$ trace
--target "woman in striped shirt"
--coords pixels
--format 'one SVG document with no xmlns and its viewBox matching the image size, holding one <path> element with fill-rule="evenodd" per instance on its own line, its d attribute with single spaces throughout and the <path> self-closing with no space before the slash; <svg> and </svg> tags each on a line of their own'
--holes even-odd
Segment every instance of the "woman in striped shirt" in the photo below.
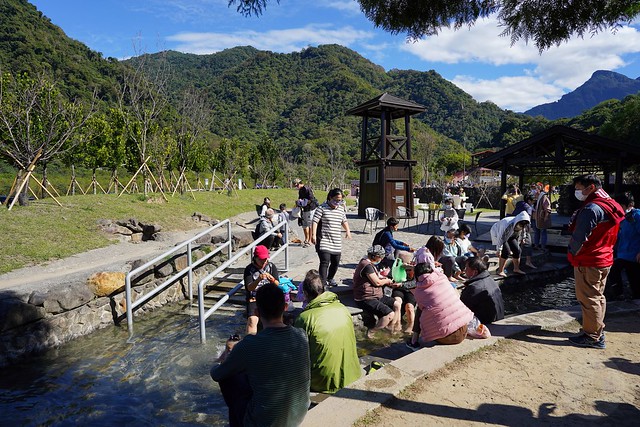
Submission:
<svg viewBox="0 0 640 427">
<path fill-rule="evenodd" d="M 322 281 L 325 286 L 337 286 L 334 277 L 337 271 L 342 249 L 342 240 L 341 227 L 346 231 L 345 238 L 350 239 L 351 235 L 346 216 L 346 211 L 344 205 L 344 194 L 338 187 L 329 191 L 326 202 L 321 205 L 316 209 L 312 222 L 311 243 L 315 245 L 319 258 L 319 271 Z"/>
</svg>

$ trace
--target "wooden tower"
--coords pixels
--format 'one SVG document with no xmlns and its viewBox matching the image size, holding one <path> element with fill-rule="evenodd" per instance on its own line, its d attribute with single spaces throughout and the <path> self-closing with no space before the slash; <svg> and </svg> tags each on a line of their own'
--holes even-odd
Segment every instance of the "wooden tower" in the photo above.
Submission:
<svg viewBox="0 0 640 427">
<path fill-rule="evenodd" d="M 411 157 L 410 116 L 427 110 L 422 105 L 385 93 L 347 111 L 349 115 L 363 116 L 362 131 L 360 169 L 360 191 L 358 204 L 359 216 L 364 216 L 366 207 L 376 207 L 388 216 L 399 218 L 414 217 L 412 169 L 417 163 Z M 401 131 L 402 122 L 397 128 L 394 121 L 400 119 L 404 121 L 404 135 Z"/>
</svg>

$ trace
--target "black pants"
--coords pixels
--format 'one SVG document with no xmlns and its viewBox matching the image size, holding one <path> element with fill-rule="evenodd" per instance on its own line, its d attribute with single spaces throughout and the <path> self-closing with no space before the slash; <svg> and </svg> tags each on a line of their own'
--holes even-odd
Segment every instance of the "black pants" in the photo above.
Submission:
<svg viewBox="0 0 640 427">
<path fill-rule="evenodd" d="M 328 282 L 334 278 L 338 268 L 341 256 L 341 253 L 335 254 L 318 250 L 318 254 L 320 262 L 319 267 L 319 274 L 324 285 L 328 287 Z"/>
<path fill-rule="evenodd" d="M 518 236 L 512 236 L 503 244 L 501 252 L 500 257 L 504 259 L 509 259 L 510 255 L 515 259 L 519 259 L 521 255 L 521 249 L 518 240 Z"/>
<path fill-rule="evenodd" d="M 229 419 L 229 425 L 232 427 L 242 427 L 244 424 L 244 418 L 248 404 L 252 397 L 253 393 L 246 374 L 242 373 L 220 381 L 219 382 L 220 390 L 228 407 Z"/>
<path fill-rule="evenodd" d="M 640 263 L 617 258 L 610 270 L 605 289 L 605 296 L 612 297 L 618 296 L 623 294 L 623 283 L 622 272 L 626 271 L 632 293 L 632 299 L 640 299 Z"/>
</svg>

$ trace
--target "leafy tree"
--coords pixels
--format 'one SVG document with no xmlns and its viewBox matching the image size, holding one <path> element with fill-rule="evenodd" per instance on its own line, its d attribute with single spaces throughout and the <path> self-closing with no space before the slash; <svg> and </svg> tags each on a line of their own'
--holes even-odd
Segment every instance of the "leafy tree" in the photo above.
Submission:
<svg viewBox="0 0 640 427">
<path fill-rule="evenodd" d="M 640 95 L 631 95 L 623 100 L 619 112 L 605 123 L 600 130 L 600 134 L 607 137 L 618 140 L 636 144 L 640 141 Z"/>
<path fill-rule="evenodd" d="M 77 100 L 70 102 L 59 92 L 55 83 L 42 74 L 32 77 L 22 74 L 15 77 L 7 72 L 0 77 L 0 146 L 5 156 L 9 157 L 12 163 L 19 168 L 23 175 L 31 164 L 45 163 L 74 147 L 77 142 L 74 138 L 77 132 L 86 122 L 93 113 L 94 103 L 87 105 Z M 24 206 L 27 202 L 28 181 L 19 197 L 19 203 Z"/>
<path fill-rule="evenodd" d="M 125 67 L 121 82 L 118 102 L 126 127 L 129 141 L 133 142 L 135 147 L 129 152 L 136 155 L 136 166 L 142 166 L 149 156 L 154 155 L 156 159 L 163 157 L 161 153 L 150 153 L 150 144 L 154 137 L 153 133 L 162 130 L 158 120 L 168 104 L 167 93 L 167 81 L 169 77 L 169 68 L 165 58 L 167 52 L 161 52 L 159 61 L 151 62 L 148 55 L 142 54 L 139 44 L 134 43 L 134 49 L 137 55 L 130 67 Z M 143 171 L 144 191 L 145 197 L 151 185 L 146 167 Z M 159 141 L 155 135 L 155 142 Z"/>
<path fill-rule="evenodd" d="M 572 1 L 566 0 L 539 0 L 535 1 L 509 0 L 498 1 L 472 0 L 449 1 L 445 0 L 357 0 L 363 12 L 375 25 L 395 34 L 406 31 L 411 39 L 416 39 L 430 35 L 436 35 L 442 27 L 458 29 L 464 26 L 471 26 L 480 18 L 485 18 L 497 12 L 499 24 L 505 28 L 502 35 L 510 36 L 513 44 L 520 39 L 535 41 L 535 45 L 542 51 L 567 40 L 574 34 L 581 36 L 611 29 L 615 30 L 623 23 L 629 23 L 640 14 L 640 3 L 635 0 L 621 0 L 613 1 L 591 0 Z M 229 0 L 229 5 L 237 4 L 237 11 L 244 15 L 261 15 L 266 8 L 268 0 Z"/>
</svg>

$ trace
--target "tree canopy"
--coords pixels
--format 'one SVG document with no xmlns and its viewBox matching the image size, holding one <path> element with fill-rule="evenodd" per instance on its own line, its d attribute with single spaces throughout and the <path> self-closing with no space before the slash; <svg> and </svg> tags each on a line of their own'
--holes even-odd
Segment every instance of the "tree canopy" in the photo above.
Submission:
<svg viewBox="0 0 640 427">
<path fill-rule="evenodd" d="M 405 31 L 410 39 L 415 39 L 436 34 L 444 27 L 458 29 L 464 26 L 471 26 L 479 19 L 497 13 L 499 25 L 505 28 L 502 35 L 511 37 L 512 44 L 521 39 L 527 42 L 532 41 L 538 49 L 542 51 L 566 41 L 573 35 L 582 36 L 608 30 L 614 30 L 624 23 L 629 23 L 640 14 L 640 3 L 636 0 L 617 0 L 613 1 L 591 0 L 505 0 L 501 1 L 479 0 L 430 0 L 357 0 L 367 18 L 377 26 L 395 34 Z M 244 15 L 261 15 L 267 7 L 269 0 L 229 0 L 229 5 L 237 5 L 238 12 Z"/>
</svg>

